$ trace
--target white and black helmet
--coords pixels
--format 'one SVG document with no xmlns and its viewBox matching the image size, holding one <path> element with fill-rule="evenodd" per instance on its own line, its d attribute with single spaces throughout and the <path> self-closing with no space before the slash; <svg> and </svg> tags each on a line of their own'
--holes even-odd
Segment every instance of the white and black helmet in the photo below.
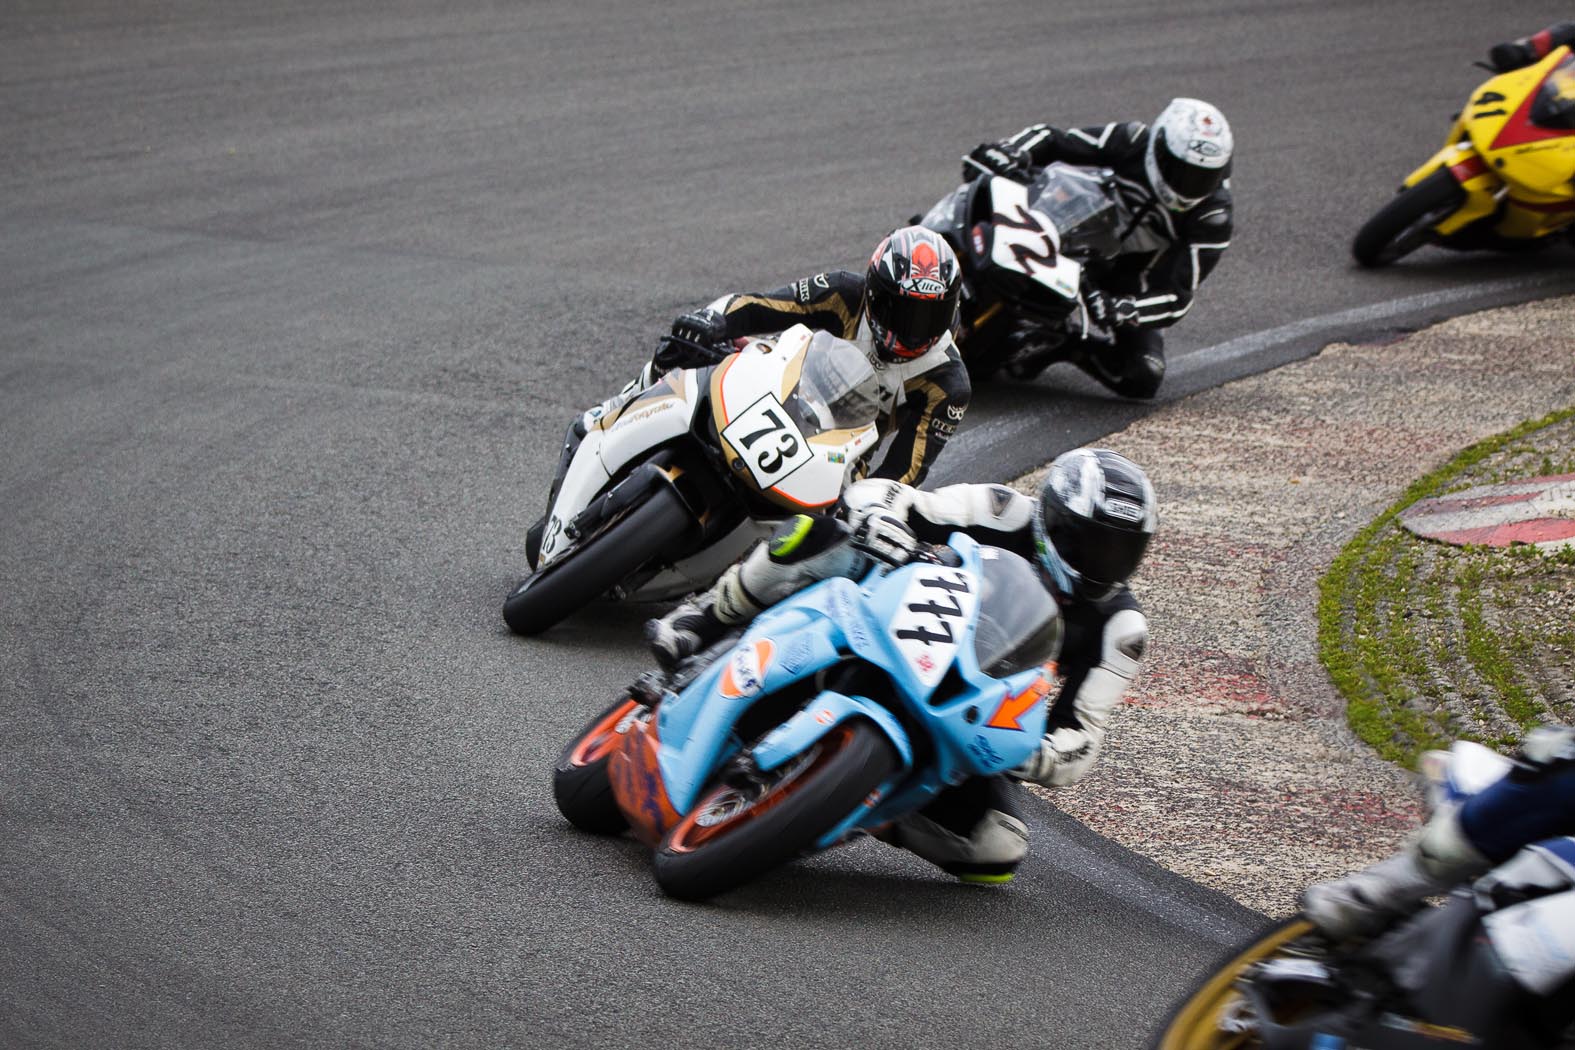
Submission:
<svg viewBox="0 0 1575 1050">
<path fill-rule="evenodd" d="M 1233 149 L 1233 136 L 1225 116 L 1214 106 L 1198 99 L 1176 98 L 1170 102 L 1154 121 L 1146 148 L 1144 161 L 1147 178 L 1159 201 L 1172 211 L 1185 211 L 1195 206 L 1224 184 L 1230 174 Z"/>
<path fill-rule="evenodd" d="M 1062 454 L 1052 462 L 1035 509 L 1033 527 L 1039 559 L 1059 594 L 1096 601 L 1110 596 L 1131 576 L 1141 561 L 1158 522 L 1153 489 L 1144 471 L 1125 457 L 1106 449 L 1080 449 Z"/>
</svg>

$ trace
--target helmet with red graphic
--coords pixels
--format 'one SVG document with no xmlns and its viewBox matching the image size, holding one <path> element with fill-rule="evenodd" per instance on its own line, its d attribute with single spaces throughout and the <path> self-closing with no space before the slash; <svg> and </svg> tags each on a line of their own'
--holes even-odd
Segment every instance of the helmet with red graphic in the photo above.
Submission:
<svg viewBox="0 0 1575 1050">
<path fill-rule="evenodd" d="M 950 330 L 956 319 L 961 285 L 960 265 L 952 249 L 941 236 L 918 225 L 897 229 L 879 244 L 871 259 L 866 278 L 865 307 L 875 349 L 880 358 L 890 362 L 916 358 L 932 348 Z"/>
<path fill-rule="evenodd" d="M 1157 198 L 1167 209 L 1180 212 L 1190 210 L 1219 189 L 1230 175 L 1233 150 L 1233 136 L 1227 120 L 1215 106 L 1197 99 L 1177 98 L 1170 102 L 1155 120 L 1147 142 L 1144 160 L 1146 176 Z"/>
</svg>

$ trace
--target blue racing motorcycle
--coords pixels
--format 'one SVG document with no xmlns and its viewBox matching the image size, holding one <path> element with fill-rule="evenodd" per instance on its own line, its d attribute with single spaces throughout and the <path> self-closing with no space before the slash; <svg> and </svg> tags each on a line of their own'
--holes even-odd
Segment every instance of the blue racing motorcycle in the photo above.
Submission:
<svg viewBox="0 0 1575 1050">
<path fill-rule="evenodd" d="M 696 901 L 732 889 L 795 857 L 822 850 L 919 809 L 948 786 L 1013 769 L 1034 753 L 1045 730 L 1049 692 L 1062 630 L 1058 608 L 1028 561 L 955 532 L 946 547 L 931 548 L 925 559 L 894 568 L 876 567 L 861 582 L 835 577 L 806 588 L 761 614 L 735 642 L 719 644 L 669 681 L 646 677 L 581 731 L 560 755 L 553 780 L 558 808 L 571 823 L 588 832 L 614 835 L 627 829 L 654 848 L 654 874 L 664 893 Z"/>
</svg>

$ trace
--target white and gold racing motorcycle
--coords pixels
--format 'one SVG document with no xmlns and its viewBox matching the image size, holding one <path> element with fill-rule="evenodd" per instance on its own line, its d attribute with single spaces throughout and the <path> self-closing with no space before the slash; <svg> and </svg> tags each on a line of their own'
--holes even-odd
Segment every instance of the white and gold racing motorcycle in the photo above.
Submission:
<svg viewBox="0 0 1575 1050">
<path fill-rule="evenodd" d="M 776 336 L 752 340 L 711 367 L 673 370 L 649 388 L 610 401 L 586 413 L 585 436 L 574 453 L 549 510 L 535 570 L 506 597 L 502 613 L 512 632 L 540 633 L 602 595 L 643 602 L 673 598 L 709 584 L 780 520 L 796 512 L 827 510 L 836 503 L 860 462 L 877 446 L 878 380 L 869 359 L 854 343 L 797 324 Z"/>
</svg>

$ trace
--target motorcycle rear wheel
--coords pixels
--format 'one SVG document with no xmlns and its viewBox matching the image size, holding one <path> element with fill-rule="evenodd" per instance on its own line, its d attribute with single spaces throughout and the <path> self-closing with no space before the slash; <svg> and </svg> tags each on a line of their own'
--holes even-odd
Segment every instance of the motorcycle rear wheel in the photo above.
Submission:
<svg viewBox="0 0 1575 1050">
<path fill-rule="evenodd" d="M 614 798 L 607 770 L 608 761 L 622 733 L 627 731 L 628 721 L 639 715 L 644 706 L 629 696 L 615 702 L 595 717 L 562 751 L 555 765 L 553 780 L 554 797 L 560 813 L 575 827 L 592 834 L 615 835 L 628 828 L 628 822 Z"/>
<path fill-rule="evenodd" d="M 1363 267 L 1376 268 L 1391 264 L 1429 242 L 1433 235 L 1431 228 L 1459 208 L 1465 199 L 1465 192 L 1448 168 L 1441 168 L 1414 185 L 1403 189 L 1360 228 L 1352 244 L 1352 255 Z"/>
<path fill-rule="evenodd" d="M 664 485 L 654 489 L 645 501 L 585 543 L 526 577 L 505 600 L 502 613 L 510 631 L 522 635 L 537 635 L 588 604 L 656 557 L 667 557 L 695 521 L 675 491 Z"/>
<path fill-rule="evenodd" d="M 666 834 L 652 858 L 656 880 L 667 896 L 698 902 L 742 885 L 809 850 L 820 837 L 851 814 L 859 804 L 898 770 L 899 758 L 884 734 L 866 719 L 854 719 L 836 726 L 811 748 L 777 769 L 763 789 L 720 782 L 707 787 L 685 817 Z"/>
<path fill-rule="evenodd" d="M 1246 1000 L 1235 988 L 1236 977 L 1249 966 L 1283 953 L 1287 946 L 1313 931 L 1312 924 L 1299 915 L 1275 925 L 1245 949 L 1238 950 L 1217 966 L 1175 1008 L 1161 1031 L 1151 1044 L 1152 1050 L 1229 1050 L 1263 1046 L 1251 1032 L 1227 1030 L 1223 1022 L 1230 1022 Z"/>
</svg>

